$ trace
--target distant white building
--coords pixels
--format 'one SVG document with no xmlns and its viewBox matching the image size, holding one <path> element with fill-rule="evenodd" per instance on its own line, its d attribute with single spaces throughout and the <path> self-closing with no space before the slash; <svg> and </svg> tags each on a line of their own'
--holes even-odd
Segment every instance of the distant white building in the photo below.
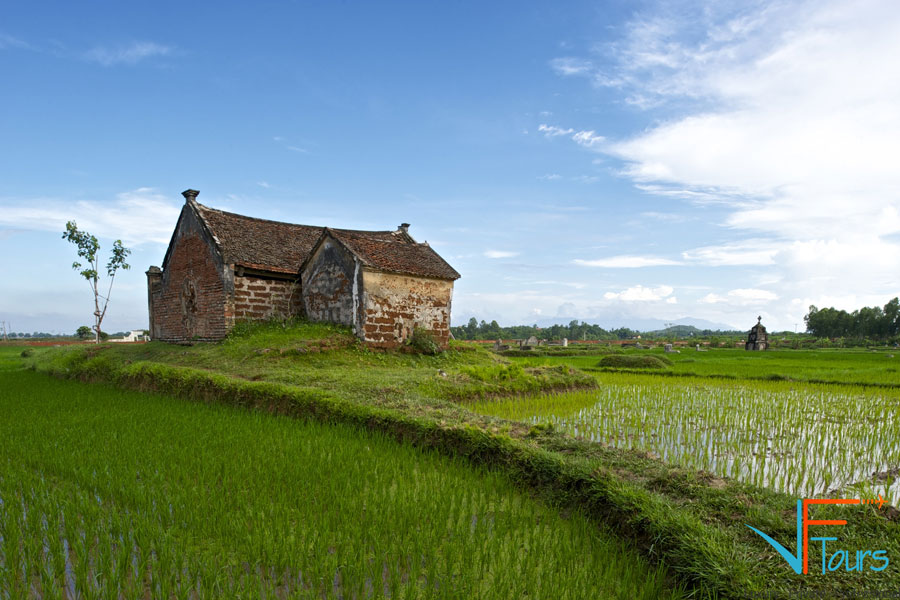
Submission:
<svg viewBox="0 0 900 600">
<path fill-rule="evenodd" d="M 132 330 L 124 338 L 118 339 L 109 339 L 108 342 L 130 342 L 149 341 L 149 336 L 145 335 L 144 330 Z"/>
</svg>

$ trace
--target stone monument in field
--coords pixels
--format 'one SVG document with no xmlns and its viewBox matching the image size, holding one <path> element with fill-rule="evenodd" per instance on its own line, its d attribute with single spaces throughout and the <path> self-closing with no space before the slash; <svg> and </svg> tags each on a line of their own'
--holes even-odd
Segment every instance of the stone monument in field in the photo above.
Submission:
<svg viewBox="0 0 900 600">
<path fill-rule="evenodd" d="M 761 325 L 761 315 L 758 318 L 758 323 L 751 328 L 749 332 L 747 341 L 745 345 L 745 350 L 766 350 L 768 346 L 767 333 L 766 328 Z"/>
</svg>

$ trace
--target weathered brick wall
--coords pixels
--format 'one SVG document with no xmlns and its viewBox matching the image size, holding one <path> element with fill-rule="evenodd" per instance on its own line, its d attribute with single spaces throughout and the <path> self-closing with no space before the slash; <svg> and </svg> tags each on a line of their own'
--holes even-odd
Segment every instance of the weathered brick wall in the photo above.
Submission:
<svg viewBox="0 0 900 600">
<path fill-rule="evenodd" d="M 230 312 L 233 316 L 233 321 L 242 320 L 263 320 L 273 318 L 283 318 L 301 315 L 303 306 L 299 283 L 295 281 L 267 278 L 259 276 L 247 275 L 234 277 L 234 291 L 233 308 Z"/>
<path fill-rule="evenodd" d="M 326 238 L 307 263 L 302 273 L 303 301 L 306 317 L 312 321 L 328 321 L 354 327 L 355 330 L 359 328 L 359 316 L 356 309 L 354 288 L 358 291 L 360 287 L 358 283 L 354 286 L 354 279 L 359 277 L 356 267 L 355 258 L 333 240 Z"/>
<path fill-rule="evenodd" d="M 223 339 L 231 326 L 226 320 L 225 307 L 227 279 L 226 274 L 227 268 L 222 263 L 213 245 L 191 209 L 185 205 L 174 235 L 170 253 L 161 277 L 156 277 L 150 288 L 152 339 L 167 341 L 209 341 Z"/>
<path fill-rule="evenodd" d="M 450 281 L 371 271 L 363 269 L 363 297 L 364 323 L 362 328 L 364 341 L 370 346 L 386 348 L 396 347 L 405 341 L 412 333 L 415 326 L 430 330 L 434 333 L 437 342 L 444 348 L 448 343 L 453 282 Z"/>
</svg>

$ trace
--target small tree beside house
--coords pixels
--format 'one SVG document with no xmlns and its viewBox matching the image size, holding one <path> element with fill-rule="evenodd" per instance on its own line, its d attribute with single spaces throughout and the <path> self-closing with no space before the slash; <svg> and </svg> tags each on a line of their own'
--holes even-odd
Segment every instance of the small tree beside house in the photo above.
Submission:
<svg viewBox="0 0 900 600">
<path fill-rule="evenodd" d="M 84 265 L 77 261 L 73 262 L 72 266 L 90 285 L 94 298 L 95 309 L 94 314 L 94 328 L 95 343 L 99 343 L 101 338 L 101 325 L 107 309 L 116 272 L 120 268 L 126 270 L 131 266 L 125 261 L 131 251 L 123 246 L 121 240 L 115 240 L 106 268 L 109 279 L 109 284 L 106 295 L 100 294 L 99 255 L 100 246 L 96 237 L 84 231 L 80 231 L 73 220 L 66 223 L 66 230 L 61 237 L 77 246 L 77 255 L 88 263 Z"/>
</svg>

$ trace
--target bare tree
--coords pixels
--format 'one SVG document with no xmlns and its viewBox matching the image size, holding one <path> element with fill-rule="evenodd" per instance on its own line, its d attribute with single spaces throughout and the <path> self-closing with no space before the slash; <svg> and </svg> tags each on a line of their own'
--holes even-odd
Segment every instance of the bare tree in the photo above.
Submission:
<svg viewBox="0 0 900 600">
<path fill-rule="evenodd" d="M 66 225 L 66 230 L 61 237 L 76 245 L 78 256 L 88 262 L 82 270 L 82 264 L 76 260 L 71 266 L 89 283 L 94 296 L 95 309 L 94 313 L 95 321 L 94 329 L 95 333 L 95 343 L 100 343 L 101 324 L 106 312 L 116 272 L 119 268 L 126 270 L 131 268 L 125 261 L 131 251 L 123 246 L 121 239 L 114 242 L 110 258 L 106 266 L 108 276 L 110 280 L 106 295 L 102 295 L 99 290 L 99 255 L 100 246 L 96 237 L 84 231 L 80 231 L 74 221 L 69 221 Z"/>
</svg>

